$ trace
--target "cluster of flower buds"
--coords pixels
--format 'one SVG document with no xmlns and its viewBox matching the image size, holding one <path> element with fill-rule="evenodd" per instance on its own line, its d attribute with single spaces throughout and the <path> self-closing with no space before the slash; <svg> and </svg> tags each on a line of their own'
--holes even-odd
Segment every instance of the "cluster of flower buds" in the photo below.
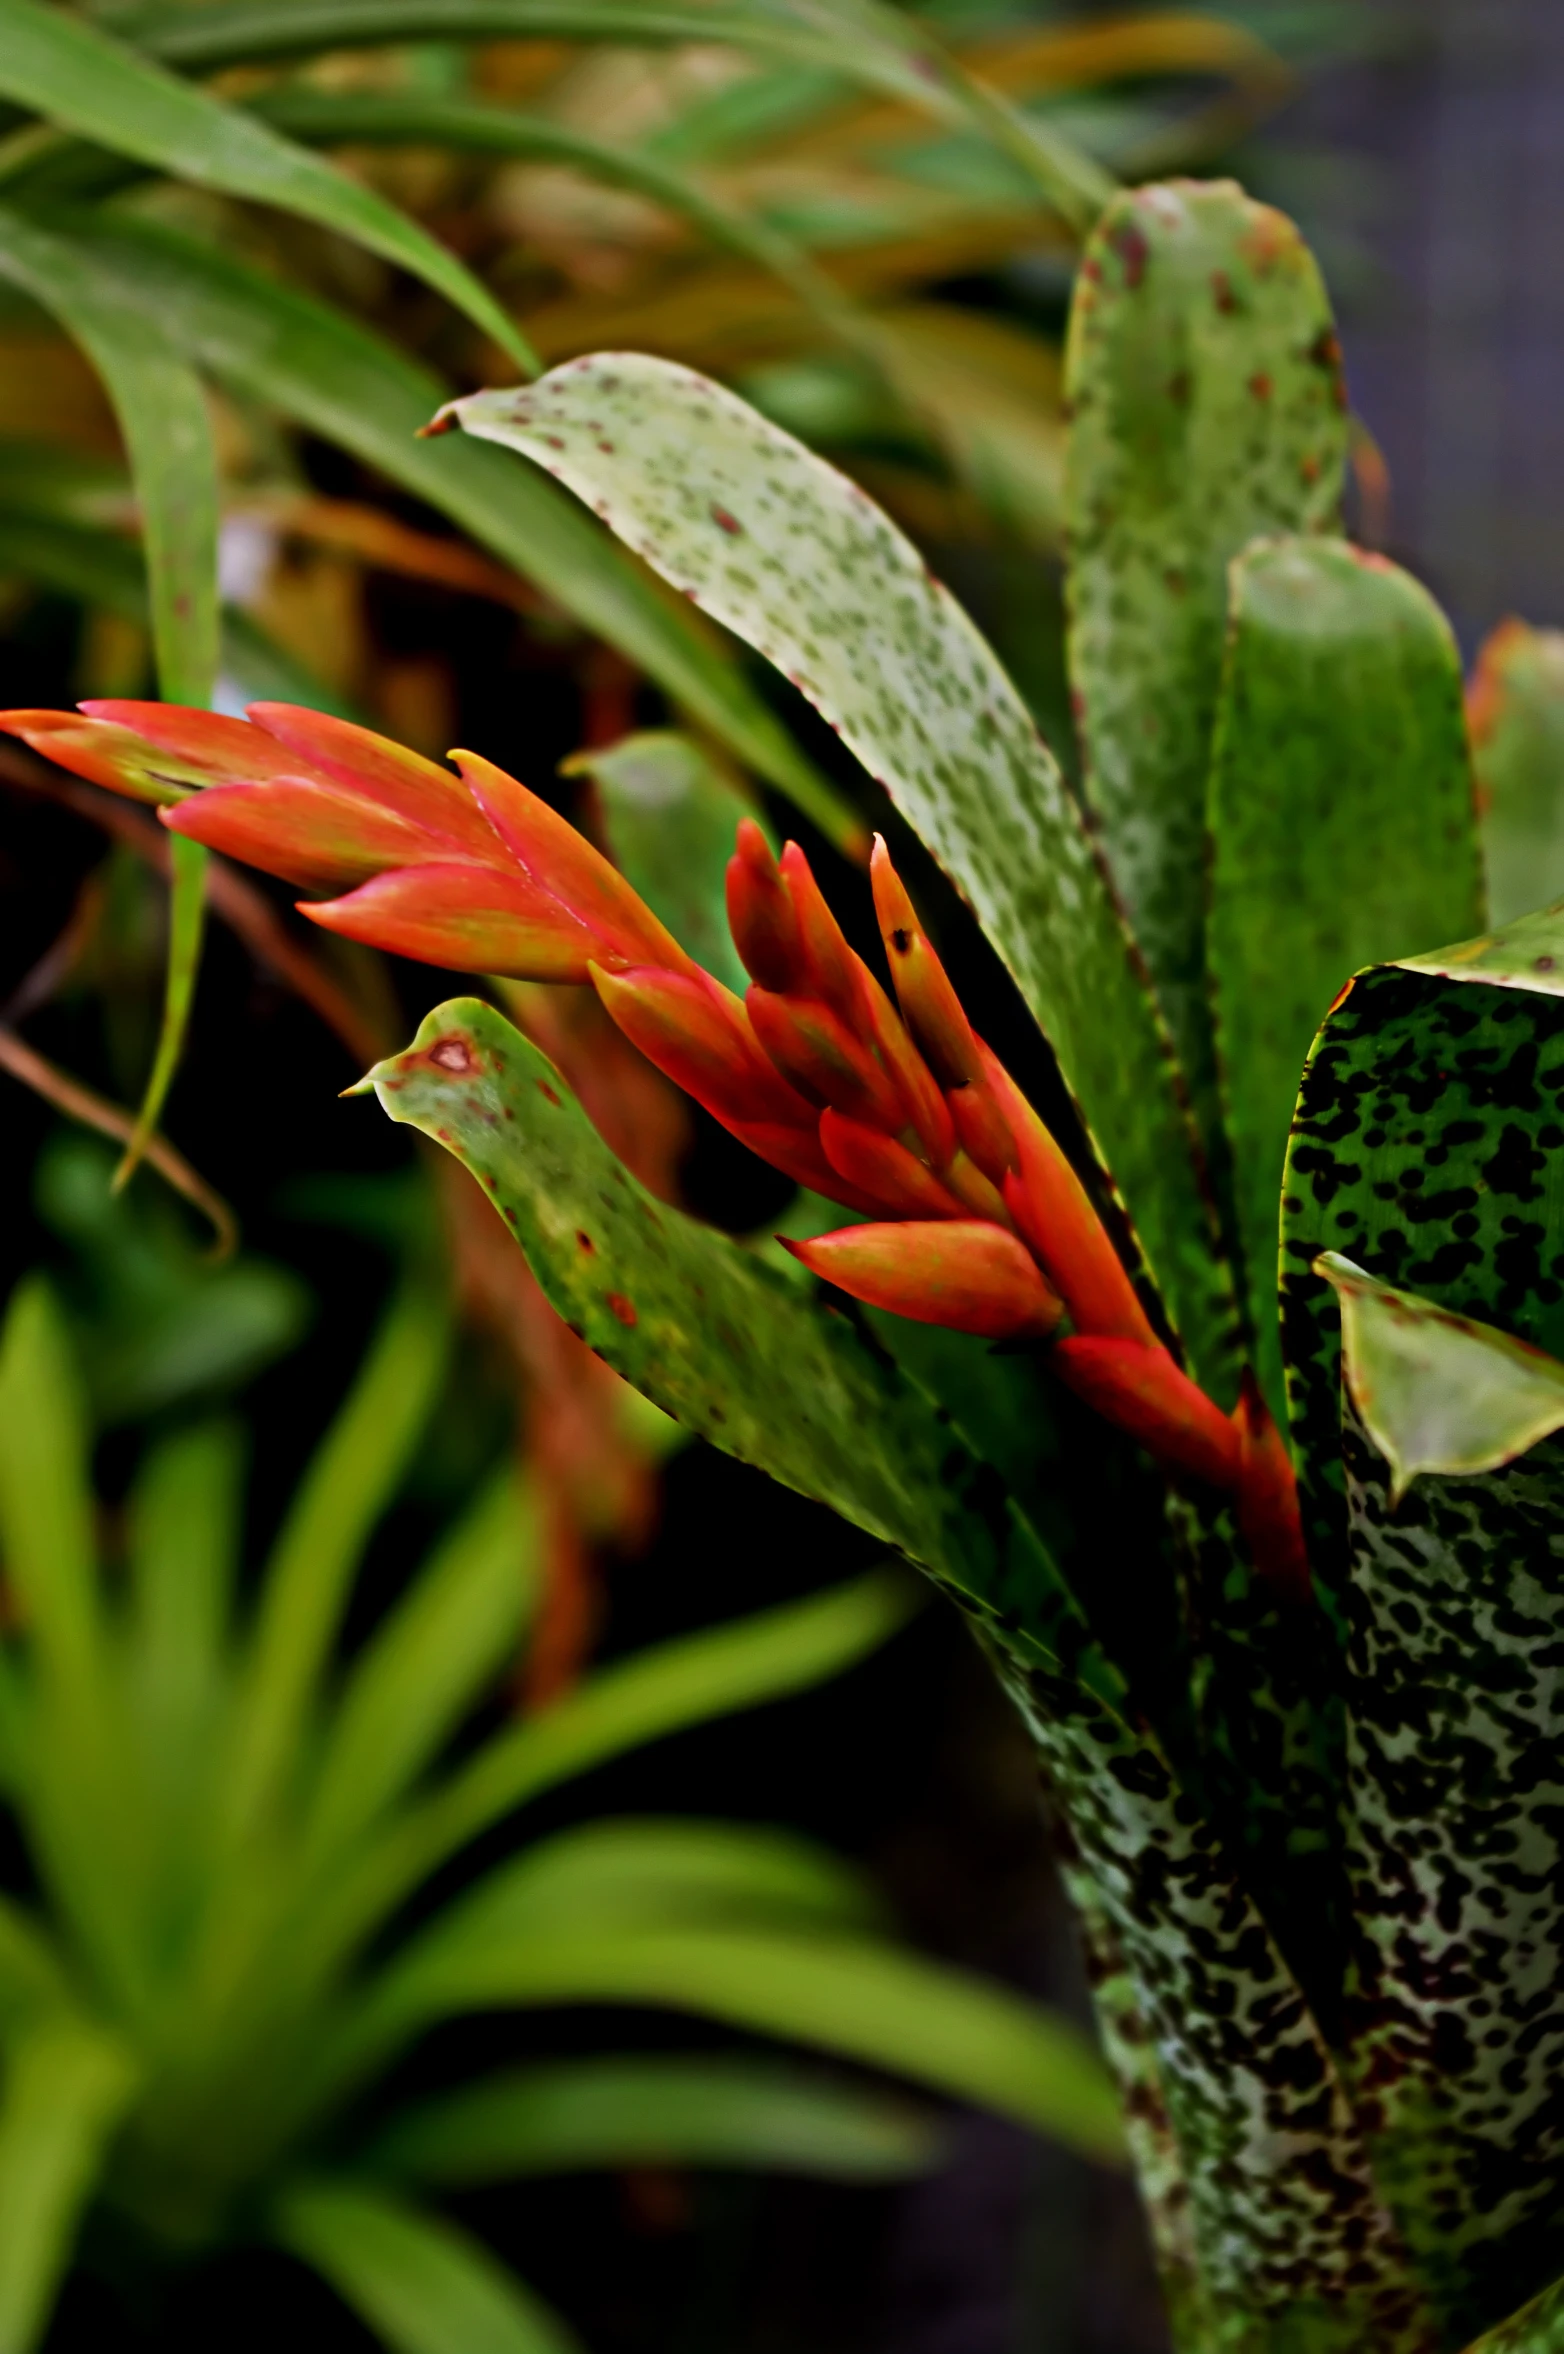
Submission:
<svg viewBox="0 0 1564 2354">
<path fill-rule="evenodd" d="M 763 1159 L 868 1221 L 788 1247 L 817 1275 L 864 1303 L 996 1341 L 1046 1342 L 1053 1369 L 1076 1394 L 1165 1466 L 1230 1497 L 1259 1567 L 1283 1592 L 1306 1593 L 1308 1573 L 1288 1452 L 1251 1380 L 1229 1417 L 1182 1370 L 1154 1327 L 1076 1172 L 1050 1132 L 970 1024 L 879 838 L 870 875 L 896 1002 L 846 940 L 796 844 L 776 858 L 758 824 L 742 820 L 726 886 L 732 935 L 753 985 L 742 1000 L 697 966 L 591 842 L 518 782 L 476 755 L 454 752 L 452 772 L 349 723 L 287 705 L 254 705 L 248 722 L 157 703 L 98 702 L 83 711 L 0 713 L 0 724 L 60 763 L 115 790 L 158 802 L 170 828 L 329 898 L 301 903 L 311 921 L 360 941 L 449 968 L 593 984 L 615 1023 L 646 1057 Z"/>
</svg>

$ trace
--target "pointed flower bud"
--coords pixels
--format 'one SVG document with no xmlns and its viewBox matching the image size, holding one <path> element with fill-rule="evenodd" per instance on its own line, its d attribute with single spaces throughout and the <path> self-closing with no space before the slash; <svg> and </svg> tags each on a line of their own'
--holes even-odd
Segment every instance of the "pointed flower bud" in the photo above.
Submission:
<svg viewBox="0 0 1564 2354">
<path fill-rule="evenodd" d="M 585 982 L 601 945 L 566 909 L 519 870 L 453 860 L 437 864 L 404 866 L 377 876 L 344 898 L 301 904 L 300 912 L 325 930 L 409 957 L 460 971 L 512 973 L 521 978 L 555 982 Z M 216 793 L 203 797 L 198 810 L 223 797 Z"/>
<path fill-rule="evenodd" d="M 995 1186 L 1002 1186 L 1006 1177 L 1020 1169 L 1017 1144 L 985 1080 L 980 1079 L 950 1089 L 945 1098 L 955 1131 L 965 1151 Z"/>
<path fill-rule="evenodd" d="M 903 1105 L 905 1124 L 913 1127 L 933 1167 L 943 1169 L 956 1149 L 957 1136 L 946 1100 L 900 1018 L 873 974 L 857 959 L 863 1034 L 894 1083 Z"/>
<path fill-rule="evenodd" d="M 791 1084 L 817 1104 L 826 1103 L 892 1135 L 905 1124 L 905 1112 L 897 1091 L 883 1069 L 832 1008 L 818 999 L 776 995 L 755 985 L 745 999 L 755 1033 L 769 1059 Z"/>
<path fill-rule="evenodd" d="M 822 1149 L 833 1170 L 882 1211 L 901 1217 L 924 1219 L 961 1219 L 970 1215 L 965 1205 L 912 1153 L 897 1140 L 827 1107 L 820 1115 L 819 1136 Z"/>
<path fill-rule="evenodd" d="M 742 1002 L 704 973 L 676 974 L 649 967 L 614 974 L 593 963 L 589 974 L 611 1018 L 650 1061 L 725 1124 L 761 1122 L 800 1131 L 815 1143 L 816 1110 L 788 1085 L 758 1045 Z"/>
<path fill-rule="evenodd" d="M 1078 1332 L 1159 1345 L 1141 1302 L 1080 1181 L 1052 1135 L 993 1055 L 982 1049 L 983 1075 L 1019 1151 L 1020 1171 L 1005 1178 L 1002 1190 L 1008 1209 L 1064 1299 Z"/>
<path fill-rule="evenodd" d="M 784 1246 L 815 1273 L 863 1302 L 919 1321 L 972 1333 L 991 1340 L 1049 1337 L 1061 1322 L 1063 1306 L 1021 1244 L 1006 1231 L 983 1222 L 867 1224 Z"/>
<path fill-rule="evenodd" d="M 1089 1405 L 1141 1444 L 1161 1466 L 1197 1477 L 1225 1493 L 1232 1493 L 1238 1484 L 1241 1444 L 1236 1427 L 1178 1366 L 1162 1344 L 1075 1333 L 1057 1342 L 1051 1362 L 1066 1384 Z"/>
<path fill-rule="evenodd" d="M 764 833 L 754 820 L 746 817 L 739 822 L 735 855 L 727 867 L 726 898 L 730 929 L 741 960 L 752 978 L 770 990 L 785 993 L 802 987 L 805 975 L 803 946 L 796 911 Z"/>
<path fill-rule="evenodd" d="M 806 982 L 796 993 L 820 997 L 846 1024 L 856 1025 L 859 1009 L 858 963 L 818 886 L 803 850 L 795 843 L 787 842 L 781 855 L 780 870 L 796 914 L 803 953 Z"/>
<path fill-rule="evenodd" d="M 944 967 L 924 936 L 911 901 L 894 868 L 882 836 L 876 835 L 870 868 L 876 911 L 899 1005 L 908 1028 L 943 1088 L 949 1089 L 980 1078 L 981 1068 L 971 1030 Z"/>
</svg>

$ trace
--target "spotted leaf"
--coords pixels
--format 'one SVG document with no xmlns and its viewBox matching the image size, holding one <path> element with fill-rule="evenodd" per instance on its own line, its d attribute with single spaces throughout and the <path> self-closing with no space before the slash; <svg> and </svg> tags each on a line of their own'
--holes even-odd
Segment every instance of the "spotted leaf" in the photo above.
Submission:
<svg viewBox="0 0 1564 2354">
<path fill-rule="evenodd" d="M 1422 2347 L 1421 2310 L 1370 2184 L 1364 2152 L 1320 2032 L 1216 1834 L 1192 1805 L 1042 1543 L 959 1425 L 851 1325 L 736 1244 L 651 1199 L 611 1157 L 549 1063 L 488 1006 L 460 999 L 429 1014 L 412 1047 L 370 1074 L 385 1110 L 440 1140 L 464 1162 L 521 1242 L 549 1298 L 616 1370 L 715 1444 L 826 1503 L 926 1566 L 966 1610 L 1021 1710 L 1069 1822 L 1078 1865 L 1130 1975 L 1186 2186 L 1202 2319 L 1220 2322 L 1223 2343 L 1260 2354 L 1303 2315 L 1320 2349 Z"/>
<path fill-rule="evenodd" d="M 1328 302 L 1314 261 L 1291 221 L 1229 183 L 1178 183 L 1117 194 L 1088 243 L 1076 284 L 1066 354 L 1069 667 L 1082 725 L 1087 791 L 1210 1136 L 1217 1132 L 1202 936 L 1205 781 L 1223 652 L 1228 561 L 1256 534 L 1335 529 L 1347 432 L 1338 351 Z"/>
</svg>

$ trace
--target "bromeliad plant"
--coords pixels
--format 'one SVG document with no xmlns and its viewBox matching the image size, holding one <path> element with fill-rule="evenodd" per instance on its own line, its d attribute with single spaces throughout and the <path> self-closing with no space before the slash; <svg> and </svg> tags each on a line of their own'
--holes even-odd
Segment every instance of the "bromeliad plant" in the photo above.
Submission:
<svg viewBox="0 0 1564 2354">
<path fill-rule="evenodd" d="M 553 1301 L 609 1361 L 671 1413 L 898 1546 L 957 1596 L 1023 1711 L 1047 1775 L 1181 2347 L 1461 2349 L 1538 2292 L 1503 2344 L 1552 2345 L 1564 2262 L 1564 1902 L 1557 1709 L 1564 1349 L 1560 919 L 1544 913 L 1482 938 L 1482 875 L 1459 671 L 1447 624 L 1413 580 L 1338 536 L 1347 422 L 1337 341 L 1317 271 L 1289 222 L 1227 185 L 1154 187 L 1114 198 L 1084 253 L 1068 340 L 1071 669 L 1084 755 L 1083 810 L 979 634 L 869 498 L 726 391 L 666 361 L 610 353 L 453 406 L 440 419 L 551 470 L 671 583 L 753 645 L 817 705 L 963 892 L 1057 1060 L 1049 1125 L 971 1026 L 882 844 L 871 877 L 895 1004 L 845 941 L 802 856 L 741 827 L 728 885 L 734 940 L 753 983 L 741 1001 L 706 973 L 580 834 L 474 754 L 449 771 L 306 713 L 262 706 L 248 725 L 151 705 L 12 715 L 7 724 L 85 775 L 162 804 L 174 831 L 316 889 L 315 922 L 447 966 L 592 983 L 627 1036 L 761 1155 L 862 1221 L 793 1243 L 835 1301 L 652 1200 L 615 1164 L 541 1055 L 480 1001 L 446 1004 L 365 1085 L 460 1157 L 503 1212 Z"/>
<path fill-rule="evenodd" d="M 535 1716 L 507 1713 L 471 1740 L 525 1642 L 538 1589 L 537 1502 L 508 1469 L 491 1479 L 346 1664 L 338 1642 L 364 1548 L 414 1459 L 449 1362 L 449 1315 L 417 1274 L 406 1281 L 286 1514 L 251 1608 L 238 1598 L 244 1440 L 234 1422 L 186 1424 L 147 1447 L 125 1511 L 120 1576 L 100 1564 L 87 1466 L 90 1431 L 67 1329 L 41 1282 L 17 1291 L 0 1337 L 0 1538 L 8 1617 L 0 1657 L 0 1784 L 37 1882 L 32 1900 L 0 1899 L 0 2344 L 21 2354 L 41 2341 L 80 2227 L 89 2219 L 111 2276 L 151 2283 L 236 2243 L 270 2242 L 304 2259 L 399 2354 L 570 2354 L 574 2333 L 437 2203 L 444 2193 L 599 2165 L 747 2166 L 884 2180 L 928 2163 L 934 2121 L 905 2099 L 760 2054 L 619 2054 L 482 2071 L 411 2101 L 385 2079 L 431 2029 L 474 2013 L 600 2002 L 675 2009 L 910 2075 L 1112 2154 L 1113 2096 L 1076 2032 L 1005 1993 L 894 1949 L 860 1880 L 832 1856 L 761 1827 L 654 1817 L 586 1822 L 531 1843 L 503 1831 L 524 1804 L 643 1743 L 838 1674 L 905 1623 L 913 1597 L 895 1569 L 629 1657 Z"/>
</svg>

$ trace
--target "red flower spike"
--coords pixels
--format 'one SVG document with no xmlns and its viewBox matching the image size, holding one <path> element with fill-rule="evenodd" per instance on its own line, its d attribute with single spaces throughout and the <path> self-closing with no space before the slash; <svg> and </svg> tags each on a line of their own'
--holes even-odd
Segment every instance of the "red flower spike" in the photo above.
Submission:
<svg viewBox="0 0 1564 2354">
<path fill-rule="evenodd" d="M 1241 1393 L 1233 1418 L 1240 1436 L 1240 1461 L 1236 1508 L 1240 1530 L 1250 1548 L 1258 1574 L 1272 1586 L 1281 1601 L 1297 1604 L 1310 1602 L 1313 1591 L 1293 1469 L 1286 1443 L 1268 1410 L 1251 1370 L 1244 1368 Z"/>
<path fill-rule="evenodd" d="M 1005 1178 L 1002 1190 L 1007 1207 L 1063 1297 L 1078 1332 L 1160 1346 L 1139 1299 L 1081 1183 L 1053 1137 L 991 1052 L 982 1050 L 985 1078 L 1019 1150 L 1020 1171 Z"/>
<path fill-rule="evenodd" d="M 804 952 L 796 911 L 765 835 L 753 819 L 745 818 L 738 825 L 736 852 L 726 871 L 726 902 L 731 933 L 741 959 L 751 978 L 770 990 L 786 993 L 802 986 L 805 975 Z"/>
<path fill-rule="evenodd" d="M 891 1002 L 872 973 L 855 957 L 860 987 L 861 1033 L 874 1048 L 902 1098 L 906 1124 L 914 1128 L 935 1169 L 944 1169 L 956 1148 L 957 1136 L 946 1101 Z"/>
<path fill-rule="evenodd" d="M 743 1121 L 719 1115 L 732 1135 L 764 1161 L 807 1188 L 847 1208 L 871 1216 L 883 1214 L 885 1203 L 857 1189 L 832 1167 L 823 1150 L 817 1132 L 773 1123 Z"/>
<path fill-rule="evenodd" d="M 558 902 L 515 868 L 453 860 L 402 866 L 378 876 L 347 896 L 320 902 L 299 902 L 300 912 L 327 931 L 408 957 L 460 971 L 493 971 L 548 982 L 586 982 L 603 945 Z"/>
<path fill-rule="evenodd" d="M 16 736 L 46 758 L 96 784 L 130 798 L 160 806 L 178 802 L 212 779 L 208 768 L 198 761 L 157 750 L 137 731 L 104 720 L 67 711 L 20 709 L 0 713 L 0 730 Z"/>
<path fill-rule="evenodd" d="M 336 893 L 394 868 L 425 867 L 454 846 L 417 830 L 400 814 L 327 784 L 285 776 L 265 783 L 224 784 L 190 796 L 163 816 L 168 829 L 308 890 Z"/>
<path fill-rule="evenodd" d="M 816 1147 L 816 1111 L 779 1074 L 757 1043 L 743 1003 L 704 973 L 678 974 L 645 967 L 615 974 L 594 963 L 589 975 L 613 1021 L 653 1064 L 727 1126 L 762 1123 L 804 1133 Z"/>
<path fill-rule="evenodd" d="M 1019 1170 L 1019 1158 L 1016 1143 L 986 1083 L 981 1080 L 950 1089 L 945 1098 L 955 1131 L 965 1151 L 996 1187 L 1002 1185 L 1006 1176 Z"/>
<path fill-rule="evenodd" d="M 991 1340 L 1049 1337 L 1062 1319 L 1063 1306 L 1021 1244 L 1006 1231 L 983 1222 L 869 1224 L 784 1246 L 815 1273 L 863 1302 L 918 1321 L 969 1332 Z"/>
<path fill-rule="evenodd" d="M 859 1017 L 859 964 L 821 892 L 803 851 L 795 842 L 788 842 L 781 853 L 780 870 L 797 917 L 807 979 L 796 991 L 819 997 L 844 1021 L 855 1026 Z"/>
<path fill-rule="evenodd" d="M 497 834 L 496 851 L 511 857 L 601 939 L 610 953 L 628 966 L 659 967 L 692 975 L 700 970 L 637 895 L 622 875 L 579 831 L 521 783 L 480 756 L 457 749 L 450 754 L 473 798 Z"/>
<path fill-rule="evenodd" d="M 308 758 L 292 754 L 265 731 L 245 720 L 194 707 L 131 699 L 90 699 L 79 706 L 89 721 L 130 730 L 142 743 L 188 764 L 204 784 L 264 783 L 278 776 L 303 777 L 325 785 L 331 781 Z"/>
<path fill-rule="evenodd" d="M 284 703 L 258 702 L 247 707 L 251 721 L 292 755 L 278 765 L 287 773 L 297 773 L 301 759 L 333 782 L 396 813 L 428 835 L 452 846 L 460 857 L 493 860 L 499 849 L 488 824 L 463 782 L 448 769 L 375 732 L 332 715 Z"/>
<path fill-rule="evenodd" d="M 1162 1467 L 1193 1475 L 1225 1493 L 1233 1493 L 1239 1481 L 1242 1447 L 1235 1426 L 1178 1366 L 1160 1342 L 1149 1346 L 1127 1339 L 1075 1334 L 1058 1341 L 1051 1361 L 1065 1383 L 1092 1408 L 1143 1446 Z"/>
<path fill-rule="evenodd" d="M 754 1031 L 769 1059 L 794 1087 L 817 1104 L 826 1103 L 891 1135 L 906 1125 L 906 1113 L 896 1088 L 870 1052 L 859 1042 L 831 1007 L 817 999 L 777 995 L 754 985 L 745 1000 Z"/>
<path fill-rule="evenodd" d="M 921 931 L 913 905 L 892 864 L 883 837 L 876 835 L 869 868 L 876 910 L 898 1001 L 908 1028 L 943 1088 L 950 1089 L 978 1079 L 982 1071 L 976 1043 L 955 991 L 941 963 Z"/>
<path fill-rule="evenodd" d="M 830 1168 L 884 1212 L 912 1219 L 937 1220 L 970 1218 L 970 1209 L 943 1185 L 928 1167 L 899 1142 L 828 1107 L 820 1114 L 819 1139 Z"/>
</svg>

